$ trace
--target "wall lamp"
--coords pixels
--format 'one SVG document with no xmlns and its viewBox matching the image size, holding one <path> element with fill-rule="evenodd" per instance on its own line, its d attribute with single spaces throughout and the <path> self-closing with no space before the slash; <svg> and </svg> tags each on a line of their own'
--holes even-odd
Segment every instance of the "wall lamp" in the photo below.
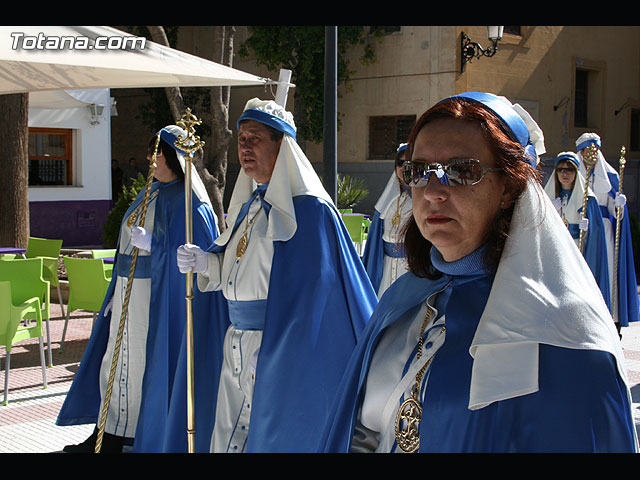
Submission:
<svg viewBox="0 0 640 480">
<path fill-rule="evenodd" d="M 485 49 L 479 44 L 476 42 L 471 41 L 470 37 L 463 31 L 461 37 L 461 73 L 465 72 L 465 66 L 468 61 L 470 64 L 473 58 L 479 58 L 483 56 L 492 57 L 498 51 L 498 42 L 501 40 L 504 28 L 503 26 L 487 26 L 488 33 L 488 37 L 492 44 Z"/>
<path fill-rule="evenodd" d="M 104 109 L 104 105 L 98 104 L 91 104 L 86 107 L 90 110 L 89 111 L 91 116 L 90 124 L 93 126 L 99 124 L 99 118 L 102 114 Z"/>
</svg>

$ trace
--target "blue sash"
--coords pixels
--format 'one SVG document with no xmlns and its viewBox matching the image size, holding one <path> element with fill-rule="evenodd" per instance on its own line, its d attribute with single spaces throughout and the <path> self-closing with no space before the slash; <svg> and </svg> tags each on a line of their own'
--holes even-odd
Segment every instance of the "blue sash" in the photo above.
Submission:
<svg viewBox="0 0 640 480">
<path fill-rule="evenodd" d="M 230 320 L 234 327 L 239 330 L 263 330 L 266 312 L 267 300 L 243 301 L 236 301 L 228 300 L 228 305 Z"/>
<path fill-rule="evenodd" d="M 402 258 L 407 256 L 405 252 L 403 243 L 394 243 L 383 241 L 383 245 L 384 255 L 395 258 Z"/>
<path fill-rule="evenodd" d="M 134 278 L 151 278 L 151 255 L 138 255 L 136 262 L 136 266 L 134 274 Z M 128 277 L 132 260 L 132 255 L 118 253 L 117 260 L 114 270 L 115 270 L 114 274 L 123 277 Z"/>
</svg>

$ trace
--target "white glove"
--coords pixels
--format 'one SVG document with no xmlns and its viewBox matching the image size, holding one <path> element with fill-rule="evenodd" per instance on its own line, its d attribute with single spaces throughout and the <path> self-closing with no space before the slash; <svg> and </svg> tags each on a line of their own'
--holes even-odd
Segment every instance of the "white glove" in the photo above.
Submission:
<svg viewBox="0 0 640 480">
<path fill-rule="evenodd" d="M 113 302 L 113 295 L 105 307 L 103 314 L 104 317 L 106 317 L 108 313 L 112 310 Z"/>
<path fill-rule="evenodd" d="M 136 247 L 140 249 L 145 250 L 151 252 L 151 247 L 152 235 L 147 230 L 143 228 L 138 226 L 133 226 L 131 234 L 131 243 Z"/>
<path fill-rule="evenodd" d="M 556 197 L 552 202 L 555 209 L 559 211 L 561 209 L 562 205 L 562 201 L 561 197 Z"/>
<path fill-rule="evenodd" d="M 626 204 L 627 198 L 626 200 L 626 195 L 622 194 L 616 194 L 615 201 L 616 208 L 617 207 L 624 207 Z"/>
<path fill-rule="evenodd" d="M 177 260 L 178 268 L 181 273 L 187 273 L 192 270 L 196 273 L 205 273 L 208 269 L 208 264 L 207 253 L 197 246 L 192 244 L 184 244 L 177 248 Z"/>
<path fill-rule="evenodd" d="M 580 220 L 578 225 L 580 230 L 587 231 L 589 226 L 589 219 L 587 218 L 585 218 Z"/>
</svg>

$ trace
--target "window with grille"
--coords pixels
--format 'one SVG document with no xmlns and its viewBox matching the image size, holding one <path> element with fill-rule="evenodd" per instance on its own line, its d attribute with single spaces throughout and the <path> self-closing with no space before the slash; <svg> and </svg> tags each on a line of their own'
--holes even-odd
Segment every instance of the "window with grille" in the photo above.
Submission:
<svg viewBox="0 0 640 480">
<path fill-rule="evenodd" d="M 411 129 L 416 120 L 416 115 L 404 115 L 402 116 L 374 116 L 369 118 L 369 159 L 378 160 L 388 160 L 395 159 L 397 147 L 402 143 L 407 142 Z"/>
<path fill-rule="evenodd" d="M 72 129 L 39 128 L 29 128 L 29 185 L 72 185 Z"/>
</svg>

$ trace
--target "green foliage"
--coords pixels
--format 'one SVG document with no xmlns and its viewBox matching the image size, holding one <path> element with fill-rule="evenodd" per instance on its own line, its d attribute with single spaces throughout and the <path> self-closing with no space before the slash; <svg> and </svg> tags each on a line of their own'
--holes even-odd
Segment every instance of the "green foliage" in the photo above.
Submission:
<svg viewBox="0 0 640 480">
<path fill-rule="evenodd" d="M 292 81 L 295 85 L 296 111 L 296 125 L 299 136 L 316 143 L 322 141 L 323 133 L 325 33 L 325 26 L 248 26 L 249 37 L 239 48 L 238 54 L 244 58 L 253 53 L 257 64 L 266 66 L 270 70 L 275 71 L 284 68 L 292 71 Z M 337 77 L 338 85 L 348 83 L 350 75 L 346 53 L 349 48 L 357 44 L 364 44 L 365 51 L 361 59 L 362 64 L 371 63 L 374 59 L 373 49 L 365 41 L 366 31 L 364 26 L 338 26 L 338 42 Z"/>
<path fill-rule="evenodd" d="M 145 188 L 146 180 L 140 172 L 129 189 L 123 185 L 121 193 L 114 206 L 109 213 L 103 227 L 103 244 L 104 248 L 116 248 L 121 226 L 125 213 L 140 192 Z"/>
<path fill-rule="evenodd" d="M 368 196 L 369 192 L 367 188 L 364 185 L 364 181 L 361 179 L 355 179 L 347 175 L 338 174 L 337 179 L 337 208 L 342 209 L 353 208 L 356 204 Z"/>
</svg>

